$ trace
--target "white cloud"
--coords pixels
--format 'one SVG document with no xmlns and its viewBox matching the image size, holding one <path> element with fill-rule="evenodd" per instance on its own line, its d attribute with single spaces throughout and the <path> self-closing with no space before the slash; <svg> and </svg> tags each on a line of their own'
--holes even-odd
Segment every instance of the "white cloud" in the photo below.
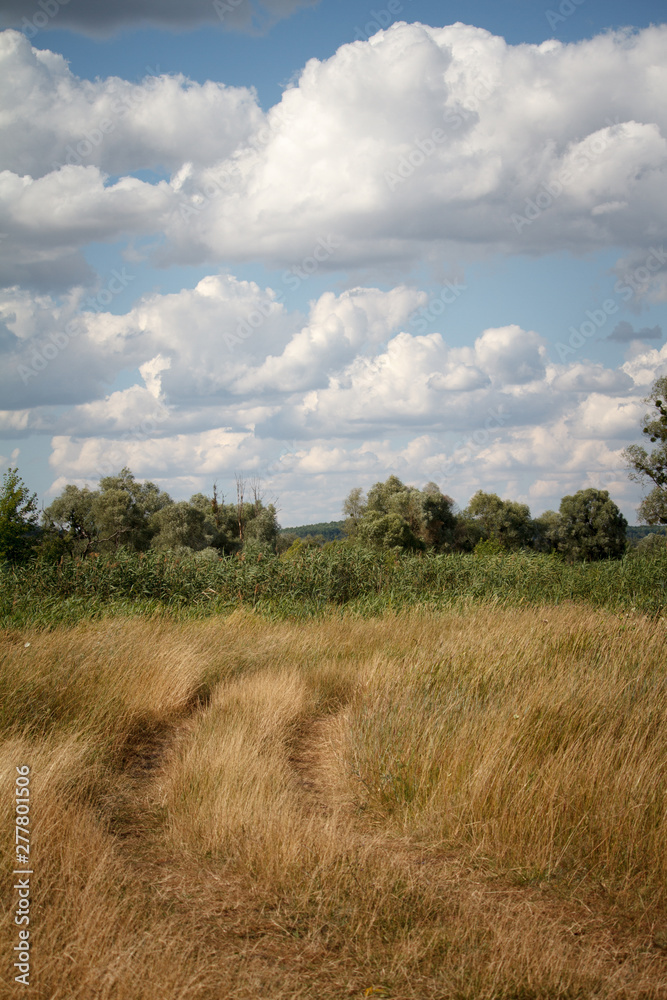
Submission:
<svg viewBox="0 0 667 1000">
<path fill-rule="evenodd" d="M 258 253 L 266 260 L 285 263 L 306 252 L 313 233 L 337 232 L 341 240 L 335 266 L 355 266 L 362 262 L 412 261 L 478 245 L 486 250 L 548 252 L 560 249 L 590 249 L 622 243 L 644 247 L 665 227 L 663 189 L 667 164 L 666 115 L 661 87 L 667 86 L 666 27 L 647 29 L 632 36 L 610 34 L 572 45 L 512 46 L 482 30 L 458 24 L 443 28 L 398 24 L 364 42 L 343 46 L 328 61 L 309 60 L 296 87 L 285 92 L 279 108 L 286 117 L 257 158 L 239 157 L 232 186 L 237 198 L 221 196 L 199 218 L 172 217 L 168 232 L 173 259 Z M 225 166 L 210 168 L 206 179 L 226 178 Z M 197 186 L 196 172 L 188 183 Z"/>
<path fill-rule="evenodd" d="M 424 426 L 452 429 L 477 426 L 477 421 L 498 406 L 511 409 L 514 421 L 522 422 L 537 409 L 543 419 L 549 407 L 550 391 L 546 381 L 546 351 L 542 337 L 514 326 L 485 330 L 472 347 L 449 348 L 439 333 L 416 337 L 402 331 L 392 338 L 383 353 L 358 356 L 340 372 L 331 375 L 326 389 L 312 389 L 294 409 L 295 426 L 315 435 L 328 424 L 355 434 L 360 428 Z"/>
<path fill-rule="evenodd" d="M 570 364 L 568 369 L 555 377 L 552 383 L 553 387 L 561 392 L 585 393 L 600 391 L 611 393 L 632 387 L 634 381 L 625 372 L 606 368 L 601 363 L 581 362 Z"/>
<path fill-rule="evenodd" d="M 638 437 L 638 431 L 646 406 L 636 399 L 616 398 L 612 395 L 603 395 L 599 393 L 593 393 L 582 402 L 573 415 L 571 422 L 574 436 L 589 440 L 598 438 L 607 442 L 621 439 L 630 442 Z"/>
<path fill-rule="evenodd" d="M 114 241 L 125 235 L 144 235 L 165 224 L 172 207 L 173 193 L 165 181 L 154 185 L 132 177 L 125 177 L 110 186 L 96 167 L 69 166 L 35 180 L 28 176 L 21 177 L 9 171 L 0 171 L 0 226 L 6 238 L 0 242 L 0 285 L 39 284 L 46 276 L 55 285 L 61 275 L 66 288 L 91 275 L 78 252 L 82 246 L 93 241 Z"/>
<path fill-rule="evenodd" d="M 97 479 L 101 475 L 111 474 L 126 464 L 134 470 L 142 470 L 141 475 L 155 477 L 176 476 L 185 468 L 200 476 L 214 476 L 220 468 L 234 468 L 242 464 L 247 467 L 251 453 L 255 450 L 251 434 L 231 431 L 225 428 L 216 428 L 196 435 L 179 434 L 161 438 L 127 439 L 90 438 L 83 440 L 68 436 L 55 436 L 52 441 L 51 466 L 67 479 Z"/>
<path fill-rule="evenodd" d="M 222 429 L 257 443 L 256 461 L 263 461 L 267 441 L 294 440 L 290 456 L 305 450 L 313 470 L 320 460 L 308 450 L 319 440 L 323 448 L 348 449 L 362 436 L 370 441 L 387 434 L 437 435 L 442 462 L 464 466 L 472 453 L 491 467 L 541 468 L 599 463 L 599 440 L 626 442 L 635 436 L 644 407 L 641 401 L 665 354 L 645 347 L 617 370 L 583 360 L 564 366 L 551 364 L 543 337 L 516 325 L 487 329 L 469 346 L 449 346 L 441 334 L 411 335 L 400 328 L 426 296 L 405 286 L 388 291 L 359 287 L 337 295 L 327 291 L 312 303 L 308 317 L 288 312 L 273 291 L 223 273 L 203 278 L 195 288 L 165 295 L 148 295 L 126 314 L 76 312 L 80 296 L 73 294 L 63 302 L 14 290 L 0 304 L 6 331 L 3 397 L 17 400 L 16 410 L 5 414 L 5 433 L 30 429 L 68 439 L 67 463 L 79 447 L 82 463 L 90 462 L 89 441 L 123 438 L 127 464 L 181 432 L 193 441 Z M 105 387 L 119 375 L 138 371 L 135 385 L 109 393 Z M 225 337 L 241 328 L 252 334 L 229 347 Z M 263 318 L 255 331 L 246 322 L 253 314 Z M 63 328 L 75 330 L 70 340 L 57 339 Z M 65 413 L 53 408 L 73 403 Z"/>
<path fill-rule="evenodd" d="M 621 368 L 638 385 L 648 390 L 656 377 L 667 374 L 667 343 L 660 349 L 651 349 L 639 344 L 637 350 Z"/>
<path fill-rule="evenodd" d="M 462 503 L 477 487 L 557 505 L 558 495 L 597 481 L 621 484 L 621 449 L 638 435 L 647 388 L 667 367 L 667 345 L 648 346 L 632 338 L 622 366 L 584 360 L 555 365 L 542 334 L 511 323 L 468 332 L 453 328 L 457 312 L 439 332 L 406 333 L 411 316 L 429 303 L 426 293 L 404 283 L 411 269 L 430 264 L 451 276 L 484 253 L 540 254 L 622 247 L 614 273 L 633 290 L 633 309 L 665 298 L 667 269 L 661 239 L 667 220 L 664 186 L 667 164 L 667 27 L 601 36 L 575 44 L 511 45 L 481 29 L 458 24 L 440 28 L 400 23 L 366 41 L 343 46 L 328 60 L 311 59 L 277 106 L 264 114 L 252 90 L 158 74 L 134 84 L 120 79 L 79 80 L 58 54 L 32 49 L 16 31 L 0 35 L 0 130 L 3 140 L 0 179 L 0 271 L 1 434 L 12 439 L 35 433 L 52 437 L 55 484 L 90 479 L 124 465 L 183 493 L 238 470 L 264 475 L 281 492 L 292 487 L 325 517 L 338 512 L 328 499 L 396 472 L 408 481 L 436 480 Z M 85 300 L 95 276 L 83 255 L 88 244 L 127 240 L 127 282 L 145 252 L 157 263 L 259 262 L 280 267 L 270 288 L 220 272 L 176 293 L 146 295 L 120 316 Z M 308 276 L 348 270 L 352 278 L 310 302 L 306 315 L 287 309 L 285 292 L 297 290 Z M 110 30 L 128 16 L 126 6 L 89 4 L 87 30 Z M 162 23 L 199 18 L 204 8 L 163 5 Z M 276 16 L 297 8 L 296 0 L 270 5 Z M 153 16 L 155 10 L 142 1 L 132 17 Z"/>
<path fill-rule="evenodd" d="M 160 74 L 159 67 L 145 67 L 146 78 L 137 85 L 116 76 L 92 81 L 76 78 L 63 57 L 49 50 L 33 49 L 25 37 L 16 31 L 0 33 L 0 138 L 1 142 L 0 167 L 16 174 L 38 178 L 62 165 L 98 167 L 107 174 L 118 175 L 147 167 L 177 171 L 187 159 L 199 167 L 227 158 L 263 125 L 265 117 L 252 90 L 209 81 L 201 85 L 180 75 Z"/>
<path fill-rule="evenodd" d="M 292 338 L 279 356 L 269 355 L 258 369 L 249 371 L 247 375 L 239 380 L 238 387 L 246 392 L 264 389 L 298 390 L 327 383 L 327 374 L 353 359 L 364 343 L 375 344 L 385 339 L 388 333 L 403 325 L 415 309 L 426 302 L 426 293 L 400 286 L 387 293 L 374 289 L 354 288 L 337 297 L 331 292 L 324 293 L 311 309 L 308 325 Z"/>
<path fill-rule="evenodd" d="M 321 270 L 410 267 L 424 261 L 460 260 L 482 251 L 546 253 L 624 245 L 641 260 L 666 230 L 667 208 L 663 195 L 667 165 L 667 113 L 663 96 L 667 86 L 667 26 L 600 36 L 574 44 L 511 45 L 483 30 L 461 24 L 440 28 L 399 23 L 367 41 L 343 45 L 330 59 L 308 61 L 298 82 L 266 116 L 250 91 L 211 83 L 200 85 L 166 75 L 136 86 L 120 80 L 77 81 L 57 55 L 30 52 L 15 32 L 1 36 L 12 73 L 2 102 L 10 168 L 0 187 L 0 223 L 15 249 L 6 265 L 7 281 L 16 280 L 16 257 L 46 282 L 51 268 L 83 270 L 75 251 L 90 240 L 109 240 L 132 234 L 165 234 L 158 258 L 163 263 L 199 263 L 209 260 L 256 260 L 287 268 L 311 257 L 321 241 L 334 240 L 334 249 L 316 263 Z M 78 128 L 100 128 L 101 116 L 109 114 L 116 93 L 141 99 L 79 164 L 36 179 L 19 167 L 23 155 L 39 175 L 75 139 Z M 106 185 L 103 173 L 137 170 L 147 164 L 168 166 L 172 182 L 129 179 Z M 664 293 L 664 267 L 651 280 L 657 297 Z M 56 214 L 45 209 L 56 200 L 63 208 Z"/>
</svg>

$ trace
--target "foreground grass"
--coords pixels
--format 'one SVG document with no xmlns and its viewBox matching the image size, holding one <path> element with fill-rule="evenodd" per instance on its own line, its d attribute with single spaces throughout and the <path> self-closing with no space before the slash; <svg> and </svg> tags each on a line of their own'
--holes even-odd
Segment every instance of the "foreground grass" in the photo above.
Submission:
<svg viewBox="0 0 667 1000">
<path fill-rule="evenodd" d="M 667 678 L 665 621 L 571 605 L 392 614 L 375 619 L 341 616 L 303 623 L 275 622 L 245 612 L 194 622 L 119 618 L 51 631 L 5 631 L 3 640 L 0 766 L 5 790 L 12 787 L 17 763 L 32 766 L 34 956 L 30 994 L 43 1000 L 156 1000 L 387 996 L 405 1000 L 454 998 L 667 997 L 667 817 Z M 12 889 L 5 883 L 1 935 L 5 955 L 15 944 Z M 6 792 L 0 829 L 3 849 L 12 852 L 13 799 Z M 17 996 L 11 977 L 3 970 L 2 996 Z"/>
<path fill-rule="evenodd" d="M 206 554 L 136 553 L 126 551 L 58 564 L 36 562 L 0 571 L 0 627 L 55 626 L 138 610 L 145 614 L 158 611 L 189 618 L 229 612 L 240 607 L 255 609 L 277 617 L 312 618 L 337 607 L 367 616 L 408 607 L 446 608 L 466 603 L 492 600 L 501 605 L 554 604 L 575 600 L 610 609 L 660 615 L 667 606 L 667 551 L 644 556 L 632 552 L 621 560 L 568 564 L 556 557 L 530 552 L 481 557 L 470 554 L 417 555 L 384 553 L 342 545 L 322 550 L 307 550 L 293 557 L 277 556 L 206 558 Z"/>
</svg>

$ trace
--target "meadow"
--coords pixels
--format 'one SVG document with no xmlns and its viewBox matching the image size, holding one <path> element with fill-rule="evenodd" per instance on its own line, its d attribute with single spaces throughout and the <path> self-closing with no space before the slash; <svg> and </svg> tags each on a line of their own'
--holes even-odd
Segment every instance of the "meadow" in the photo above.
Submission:
<svg viewBox="0 0 667 1000">
<path fill-rule="evenodd" d="M 14 784 L 17 765 L 31 768 L 32 961 L 30 995 L 42 1000 L 235 1000 L 377 996 L 405 1000 L 667 997 L 667 617 L 664 613 L 664 556 L 572 567 L 545 557 L 454 557 L 372 560 L 345 549 L 271 561 L 119 557 L 16 570 L 3 593 L 5 626 L 0 635 L 0 768 L 2 780 L 0 839 L 8 856 L 14 852 Z M 5 878 L 0 936 L 5 956 L 15 945 L 15 891 Z M 0 997 L 21 995 L 5 962 Z"/>
</svg>

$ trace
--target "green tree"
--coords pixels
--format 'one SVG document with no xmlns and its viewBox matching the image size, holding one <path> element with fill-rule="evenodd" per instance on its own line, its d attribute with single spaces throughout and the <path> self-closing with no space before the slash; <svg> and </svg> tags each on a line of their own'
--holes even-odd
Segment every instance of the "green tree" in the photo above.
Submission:
<svg viewBox="0 0 667 1000">
<path fill-rule="evenodd" d="M 383 514 L 376 511 L 371 511 L 361 520 L 358 531 L 358 537 L 361 542 L 375 547 L 386 548 L 399 548 L 407 550 L 413 550 L 425 547 L 411 529 L 409 523 L 397 512 Z"/>
<path fill-rule="evenodd" d="M 534 531 L 529 508 L 524 504 L 508 500 L 502 500 L 497 494 L 487 493 L 479 490 L 471 499 L 463 516 L 478 524 L 483 539 L 493 540 L 505 549 L 516 549 L 532 544 Z"/>
<path fill-rule="evenodd" d="M 627 522 L 617 506 L 610 498 L 608 491 L 590 488 L 562 498 L 560 506 L 560 518 L 558 530 L 558 548 L 571 560 L 585 560 L 590 561 L 608 558 L 619 558 L 625 552 Z"/>
<path fill-rule="evenodd" d="M 560 522 L 560 516 L 558 512 L 551 510 L 547 510 L 533 521 L 534 532 L 533 539 L 533 546 L 536 550 L 544 552 L 552 552 L 558 549 Z"/>
<path fill-rule="evenodd" d="M 100 480 L 99 489 L 94 491 L 69 484 L 45 511 L 46 525 L 63 533 L 75 553 L 84 556 L 90 551 L 112 550 L 122 545 L 137 550 L 146 550 L 159 527 L 151 520 L 160 510 L 173 503 L 171 497 L 151 482 L 139 483 L 128 468 L 124 468 L 118 475 L 105 477 Z"/>
<path fill-rule="evenodd" d="M 150 522 L 151 529 L 154 533 L 151 541 L 151 548 L 165 550 L 185 547 L 198 551 L 208 547 L 208 542 L 204 528 L 206 519 L 204 513 L 196 507 L 184 501 L 166 505 L 152 515 Z"/>
<path fill-rule="evenodd" d="M 649 534 L 640 539 L 637 543 L 634 550 L 636 554 L 645 556 L 654 555 L 665 552 L 667 547 L 667 536 L 665 533 Z"/>
<path fill-rule="evenodd" d="M 131 471 L 125 466 L 118 475 L 100 478 L 98 491 L 93 502 L 94 516 L 98 531 L 98 546 L 109 550 L 122 545 L 140 551 L 148 548 L 155 530 L 152 523 L 152 517 L 165 507 L 173 503 L 171 497 L 152 482 L 138 482 Z"/>
<path fill-rule="evenodd" d="M 203 530 L 206 537 L 206 546 L 216 549 L 220 552 L 229 553 L 237 550 L 239 546 L 230 533 L 224 528 L 231 519 L 225 516 L 224 498 L 218 498 L 217 488 L 214 484 L 213 495 L 209 497 L 202 493 L 194 494 L 190 499 L 189 504 L 204 515 Z"/>
<path fill-rule="evenodd" d="M 344 502 L 343 511 L 347 516 L 346 529 L 349 536 L 374 547 L 418 550 L 428 547 L 440 549 L 446 546 L 451 540 L 455 523 L 452 499 L 444 495 L 435 483 L 428 483 L 422 491 L 413 486 L 406 486 L 396 475 L 392 475 L 384 482 L 378 482 L 369 490 L 365 502 L 360 488 L 353 489 Z"/>
<path fill-rule="evenodd" d="M 422 524 L 419 535 L 426 545 L 438 550 L 451 546 L 456 526 L 456 517 L 454 513 L 454 500 L 442 492 L 435 482 L 428 482 L 422 491 L 421 499 L 422 513 Z"/>
<path fill-rule="evenodd" d="M 44 522 L 46 537 L 56 537 L 60 539 L 63 547 L 59 554 L 57 546 L 51 545 L 50 547 L 56 556 L 65 551 L 72 555 L 85 556 L 95 545 L 98 535 L 98 531 L 94 513 L 94 501 L 96 494 L 86 487 L 82 489 L 72 484 L 67 484 L 62 493 L 44 510 Z"/>
<path fill-rule="evenodd" d="M 36 539 L 37 527 L 37 499 L 35 494 L 31 494 L 19 476 L 17 468 L 9 468 L 4 475 L 0 495 L 0 559 L 15 562 L 25 559 L 29 554 Z"/>
<path fill-rule="evenodd" d="M 364 502 L 364 493 L 361 487 L 355 487 L 350 492 L 348 496 L 344 502 L 342 511 L 345 516 L 344 531 L 349 538 L 353 538 L 357 531 L 363 515 L 365 503 Z"/>
<path fill-rule="evenodd" d="M 190 504 L 205 515 L 203 529 L 207 538 L 207 546 L 216 548 L 228 554 L 240 551 L 246 544 L 254 551 L 275 550 L 279 528 L 276 509 L 273 504 L 264 505 L 258 480 L 250 483 L 254 499 L 250 501 L 244 500 L 245 481 L 237 475 L 237 503 L 224 504 L 222 496 L 219 499 L 215 485 L 212 498 L 200 493 L 191 496 Z"/>
<path fill-rule="evenodd" d="M 649 453 L 642 445 L 632 445 L 625 450 L 624 455 L 630 468 L 630 478 L 646 487 L 653 486 L 638 508 L 639 519 L 648 524 L 667 524 L 667 375 L 657 379 L 645 402 L 652 403 L 656 412 L 649 412 L 644 417 L 642 431 L 656 447 Z"/>
<path fill-rule="evenodd" d="M 279 529 L 275 507 L 271 504 L 265 507 L 261 504 L 254 503 L 251 510 L 246 513 L 246 522 L 245 537 L 247 542 L 262 543 L 274 547 L 276 542 Z"/>
</svg>

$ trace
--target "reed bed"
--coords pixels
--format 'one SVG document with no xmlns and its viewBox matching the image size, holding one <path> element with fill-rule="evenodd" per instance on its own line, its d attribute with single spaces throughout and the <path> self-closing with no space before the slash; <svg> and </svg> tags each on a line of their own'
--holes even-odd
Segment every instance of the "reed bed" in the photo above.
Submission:
<svg viewBox="0 0 667 1000">
<path fill-rule="evenodd" d="M 60 563 L 35 562 L 2 571 L 0 594 L 0 624 L 20 626 L 71 623 L 116 613 L 165 611 L 190 618 L 229 612 L 239 607 L 255 609 L 279 617 L 311 618 L 337 607 L 367 616 L 416 605 L 441 609 L 465 602 L 493 601 L 500 605 L 551 604 L 575 601 L 615 610 L 661 615 L 667 604 L 667 553 L 629 554 L 622 560 L 569 564 L 553 556 L 530 552 L 481 556 L 466 554 L 419 555 L 383 553 L 340 545 L 320 550 L 311 549 L 293 557 L 269 556 L 209 558 L 194 554 L 120 552 L 81 560 L 64 560 Z"/>
</svg>

